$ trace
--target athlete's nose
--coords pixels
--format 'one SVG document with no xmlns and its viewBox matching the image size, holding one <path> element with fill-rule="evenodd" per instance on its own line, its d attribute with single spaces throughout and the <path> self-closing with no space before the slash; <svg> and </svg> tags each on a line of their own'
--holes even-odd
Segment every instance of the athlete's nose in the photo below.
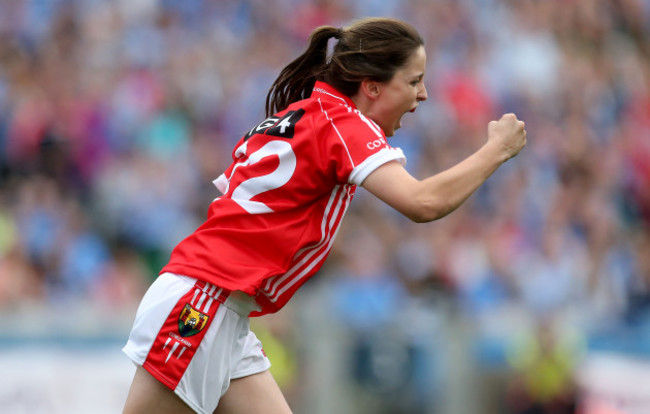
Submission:
<svg viewBox="0 0 650 414">
<path fill-rule="evenodd" d="M 423 101 L 427 100 L 428 96 L 426 88 L 426 87 L 422 81 L 420 85 L 421 85 L 417 95 L 417 101 Z"/>
</svg>

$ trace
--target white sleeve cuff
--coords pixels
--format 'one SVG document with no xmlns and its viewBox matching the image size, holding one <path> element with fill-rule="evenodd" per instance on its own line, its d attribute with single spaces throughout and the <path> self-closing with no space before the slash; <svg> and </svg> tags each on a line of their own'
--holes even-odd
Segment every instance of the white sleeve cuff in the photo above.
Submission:
<svg viewBox="0 0 650 414">
<path fill-rule="evenodd" d="M 380 166 L 391 161 L 397 161 L 406 166 L 406 158 L 403 152 L 400 148 L 384 148 L 366 159 L 359 165 L 354 168 L 349 178 L 349 182 L 357 185 L 361 185 L 363 181 L 367 178 L 367 176 Z"/>
</svg>

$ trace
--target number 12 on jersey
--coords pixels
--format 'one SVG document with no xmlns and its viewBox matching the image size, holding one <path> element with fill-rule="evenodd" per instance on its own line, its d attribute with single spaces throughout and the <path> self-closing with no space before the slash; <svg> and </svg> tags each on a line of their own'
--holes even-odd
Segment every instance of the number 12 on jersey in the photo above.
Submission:
<svg viewBox="0 0 650 414">
<path fill-rule="evenodd" d="M 249 138 L 258 134 L 275 136 L 292 139 L 295 131 L 295 125 L 302 117 L 305 112 L 302 108 L 296 111 L 289 111 L 281 118 L 269 118 L 253 129 L 244 137 L 244 141 L 235 151 L 235 157 L 240 160 L 233 166 L 230 177 L 226 177 L 227 181 L 226 189 L 221 189 L 225 195 L 230 189 L 231 180 L 238 173 L 242 173 L 242 169 L 247 170 L 245 175 L 250 177 L 240 183 L 232 190 L 231 199 L 237 203 L 250 214 L 258 214 L 274 212 L 269 206 L 262 202 L 251 200 L 255 196 L 280 187 L 289 182 L 294 173 L 296 166 L 296 156 L 290 143 L 283 140 L 271 140 L 255 151 L 248 153 Z M 277 167 L 270 172 L 264 172 L 269 169 L 264 167 L 264 160 L 271 161 L 275 156 L 279 161 Z M 255 171 L 261 171 L 258 175 Z"/>
</svg>

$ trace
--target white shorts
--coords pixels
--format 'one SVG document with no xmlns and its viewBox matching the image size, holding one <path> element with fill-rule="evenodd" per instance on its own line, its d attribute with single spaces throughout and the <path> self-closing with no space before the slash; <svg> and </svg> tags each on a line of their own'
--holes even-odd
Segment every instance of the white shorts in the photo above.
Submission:
<svg viewBox="0 0 650 414">
<path fill-rule="evenodd" d="M 137 311 L 134 324 L 127 343 L 123 350 L 135 363 L 142 366 L 162 383 L 171 389 L 189 406 L 199 414 L 212 414 L 228 388 L 231 380 L 263 372 L 271 366 L 263 350 L 261 343 L 250 329 L 248 316 L 255 308 L 254 299 L 240 291 L 229 292 L 210 284 L 188 277 L 165 273 L 156 279 L 144 296 Z"/>
</svg>

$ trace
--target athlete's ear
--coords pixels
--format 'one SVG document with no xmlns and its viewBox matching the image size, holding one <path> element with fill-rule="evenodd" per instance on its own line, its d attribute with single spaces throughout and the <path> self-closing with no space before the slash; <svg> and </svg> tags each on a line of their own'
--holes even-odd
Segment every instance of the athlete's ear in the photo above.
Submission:
<svg viewBox="0 0 650 414">
<path fill-rule="evenodd" d="M 361 83 L 360 87 L 360 91 L 369 99 L 374 100 L 378 98 L 380 94 L 381 90 L 381 85 L 379 82 L 368 79 L 364 79 Z"/>
</svg>

